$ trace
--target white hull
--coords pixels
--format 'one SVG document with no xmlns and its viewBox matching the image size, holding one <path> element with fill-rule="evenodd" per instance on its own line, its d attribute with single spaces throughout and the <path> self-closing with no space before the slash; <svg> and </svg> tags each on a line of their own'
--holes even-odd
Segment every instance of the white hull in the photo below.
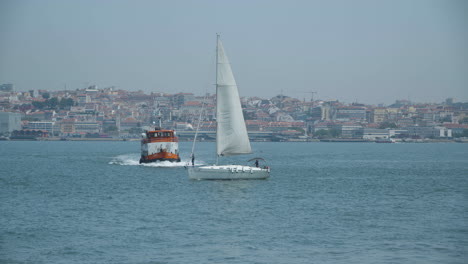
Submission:
<svg viewBox="0 0 468 264">
<path fill-rule="evenodd" d="M 269 177 L 270 172 L 270 168 L 260 168 L 247 166 L 235 165 L 211 165 L 213 166 L 188 167 L 189 178 L 195 180 L 226 180 L 249 179 L 265 179 Z"/>
</svg>

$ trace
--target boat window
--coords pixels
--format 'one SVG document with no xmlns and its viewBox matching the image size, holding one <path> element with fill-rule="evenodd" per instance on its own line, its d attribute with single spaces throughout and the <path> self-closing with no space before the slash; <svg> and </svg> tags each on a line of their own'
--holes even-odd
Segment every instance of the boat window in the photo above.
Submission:
<svg viewBox="0 0 468 264">
<path fill-rule="evenodd" d="M 158 137 L 158 133 L 154 133 L 154 137 Z"/>
</svg>

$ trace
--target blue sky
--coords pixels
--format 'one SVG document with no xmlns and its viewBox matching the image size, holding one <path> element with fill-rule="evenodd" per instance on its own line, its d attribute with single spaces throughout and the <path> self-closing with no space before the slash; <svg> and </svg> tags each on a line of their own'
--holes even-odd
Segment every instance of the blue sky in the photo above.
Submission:
<svg viewBox="0 0 468 264">
<path fill-rule="evenodd" d="M 447 97 L 453 97 L 458 101 L 468 101 L 468 1 L 443 0 L 403 0 L 383 1 L 373 0 L 337 1 L 142 1 L 0 0 L 0 83 L 15 83 L 17 90 L 44 89 L 54 90 L 82 88 L 93 83 L 101 87 L 115 86 L 122 89 L 161 92 L 192 92 L 196 94 L 213 93 L 216 33 L 220 33 L 242 96 L 271 97 L 281 93 L 294 97 L 310 99 L 310 91 L 317 91 L 316 98 L 365 103 L 391 103 L 396 99 L 409 99 L 421 102 L 441 102 Z"/>
</svg>

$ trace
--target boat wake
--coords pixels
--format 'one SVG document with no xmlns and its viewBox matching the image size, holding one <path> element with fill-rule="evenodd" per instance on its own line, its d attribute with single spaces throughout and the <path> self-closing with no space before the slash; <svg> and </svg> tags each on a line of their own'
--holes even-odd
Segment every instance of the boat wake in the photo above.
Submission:
<svg viewBox="0 0 468 264">
<path fill-rule="evenodd" d="M 139 154 L 126 154 L 124 155 L 120 155 L 113 158 L 109 163 L 109 164 L 113 165 L 134 166 L 158 167 L 168 167 L 166 168 L 175 167 L 183 167 L 188 165 L 189 159 L 183 160 L 180 162 L 161 161 L 149 163 L 144 163 L 140 164 L 139 162 L 140 156 Z M 195 165 L 204 165 L 204 163 L 202 162 L 197 162 L 196 160 Z"/>
</svg>

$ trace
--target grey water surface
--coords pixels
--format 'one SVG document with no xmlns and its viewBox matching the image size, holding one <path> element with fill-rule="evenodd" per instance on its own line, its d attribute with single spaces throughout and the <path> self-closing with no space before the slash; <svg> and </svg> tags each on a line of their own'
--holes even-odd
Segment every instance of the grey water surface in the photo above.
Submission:
<svg viewBox="0 0 468 264">
<path fill-rule="evenodd" d="M 32 142 L 0 141 L 0 263 L 252 263 L 468 263 L 468 144 L 443 143 L 433 144 L 319 143 L 251 143 L 255 154 L 221 159 L 220 163 L 245 163 L 248 159 L 258 156 L 265 158 L 272 169 L 271 177 L 266 180 L 218 181 L 193 181 L 188 179 L 184 166 L 191 149 L 191 142 L 180 143 L 183 162 L 139 165 L 139 142 Z M 210 164 L 215 162 L 215 142 L 203 142 L 196 145 L 196 164 Z"/>
</svg>

